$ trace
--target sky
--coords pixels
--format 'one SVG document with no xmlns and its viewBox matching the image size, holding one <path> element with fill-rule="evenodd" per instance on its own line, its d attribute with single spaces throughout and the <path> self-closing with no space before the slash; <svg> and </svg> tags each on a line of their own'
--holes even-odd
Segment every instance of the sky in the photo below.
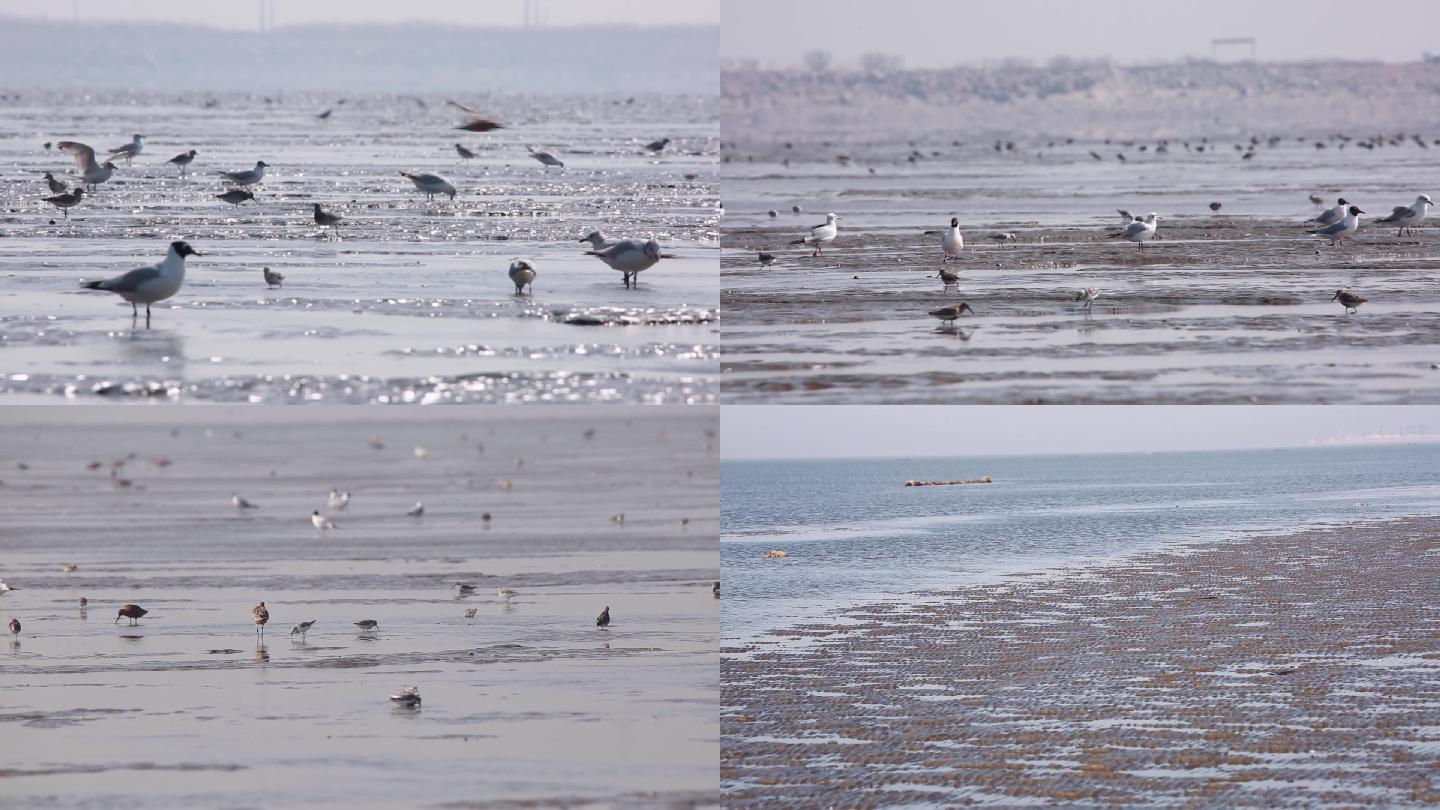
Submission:
<svg viewBox="0 0 1440 810">
<path fill-rule="evenodd" d="M 516 26 L 524 23 L 526 0 L 281 0 L 268 0 L 274 11 L 274 26 L 321 23 L 391 23 L 418 20 L 477 26 Z M 247 30 L 259 28 L 261 0 L 0 0 L 0 14 L 55 20 L 69 19 L 174 22 Z M 551 27 L 625 23 L 644 25 L 685 24 L 715 24 L 719 21 L 721 0 L 531 0 Z"/>
<path fill-rule="evenodd" d="M 720 54 L 727 60 L 752 58 L 769 67 L 794 67 L 808 50 L 829 50 L 839 63 L 853 63 L 860 54 L 877 51 L 898 54 L 908 67 L 940 67 L 1021 57 L 1041 63 L 1055 56 L 1106 58 L 1123 63 L 1211 56 L 1211 38 L 1255 37 L 1260 60 L 1295 61 L 1322 58 L 1416 62 L 1427 51 L 1440 53 L 1440 2 L 1415 2 L 1392 8 L 1344 0 L 1150 0 L 1142 3 L 1110 0 L 842 0 L 724 0 Z M 1220 57 L 1249 54 L 1244 49 Z"/>
<path fill-rule="evenodd" d="M 722 459 L 899 457 L 912 456 L 1000 455 L 1299 447 L 1313 440 L 1423 428 L 1433 434 L 1440 433 L 1440 408 L 1433 406 L 805 406 L 727 406 L 720 410 Z"/>
</svg>

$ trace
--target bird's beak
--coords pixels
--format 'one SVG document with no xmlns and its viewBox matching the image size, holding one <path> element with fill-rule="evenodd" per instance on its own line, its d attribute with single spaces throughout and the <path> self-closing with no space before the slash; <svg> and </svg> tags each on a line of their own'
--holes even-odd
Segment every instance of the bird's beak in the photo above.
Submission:
<svg viewBox="0 0 1440 810">
<path fill-rule="evenodd" d="M 1334 295 L 1332 295 L 1332 301 L 1337 299 L 1339 294 L 1339 292 L 1338 292 Z"/>
<path fill-rule="evenodd" d="M 669 259 L 677 258 L 674 254 L 664 254 L 660 254 L 660 258 Z"/>
<path fill-rule="evenodd" d="M 1358 213 L 1362 214 L 1367 213 L 1362 210 L 1359 210 Z"/>
</svg>

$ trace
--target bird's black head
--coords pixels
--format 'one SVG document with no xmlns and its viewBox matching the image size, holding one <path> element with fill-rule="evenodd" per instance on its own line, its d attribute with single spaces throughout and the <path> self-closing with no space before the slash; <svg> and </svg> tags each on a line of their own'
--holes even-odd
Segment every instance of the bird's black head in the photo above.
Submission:
<svg viewBox="0 0 1440 810">
<path fill-rule="evenodd" d="M 186 241 L 176 241 L 171 243 L 171 248 L 176 254 L 182 258 L 191 255 L 202 255 L 195 251 Z"/>
<path fill-rule="evenodd" d="M 952 217 L 950 223 L 952 228 L 957 228 L 959 224 L 958 217 Z"/>
<path fill-rule="evenodd" d="M 1339 198 L 1337 201 L 1338 205 L 1344 206 L 1348 205 L 1348 201 L 1343 198 Z"/>
<path fill-rule="evenodd" d="M 257 166 L 267 168 L 271 165 L 263 161 L 257 161 Z"/>
<path fill-rule="evenodd" d="M 1350 215 L 1357 215 L 1365 213 L 1362 209 L 1358 208 L 1358 206 L 1350 206 L 1349 211 Z"/>
</svg>

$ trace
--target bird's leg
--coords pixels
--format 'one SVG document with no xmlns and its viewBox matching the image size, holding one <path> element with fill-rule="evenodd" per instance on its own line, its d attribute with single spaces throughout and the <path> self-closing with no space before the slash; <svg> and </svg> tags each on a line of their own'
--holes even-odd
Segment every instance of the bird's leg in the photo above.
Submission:
<svg viewBox="0 0 1440 810">
<path fill-rule="evenodd" d="M 151 325 L 151 309 L 150 304 L 147 303 L 147 320 L 146 325 L 148 330 Z"/>
<path fill-rule="evenodd" d="M 132 321 L 138 318 L 138 305 L 134 302 L 132 302 Z"/>
</svg>

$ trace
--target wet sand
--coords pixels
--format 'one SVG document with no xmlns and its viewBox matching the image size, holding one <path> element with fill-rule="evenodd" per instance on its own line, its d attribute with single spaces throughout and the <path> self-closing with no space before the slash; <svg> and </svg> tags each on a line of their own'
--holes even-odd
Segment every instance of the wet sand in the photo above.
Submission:
<svg viewBox="0 0 1440 810">
<path fill-rule="evenodd" d="M 425 410 L 301 409 L 281 417 L 243 406 L 207 408 L 8 408 L 0 439 L 0 516 L 7 548 L 0 575 L 17 590 L 0 594 L 0 617 L 23 621 L 19 641 L 0 640 L 0 728 L 6 741 L 0 788 L 5 806 L 206 807 L 214 806 L 463 807 L 716 806 L 718 610 L 709 585 L 718 576 L 716 415 L 711 408 L 508 410 L 479 417 Z M 424 699 L 418 711 L 394 707 L 387 697 L 404 685 L 417 685 Z M 135 627 L 112 623 L 118 605 L 131 601 L 152 611 Z M 272 616 L 260 642 L 249 609 L 263 599 Z M 309 524 L 314 508 L 332 518 L 338 528 L 322 534 Z M 353 494 L 343 511 L 325 505 L 332 486 Z M 260 507 L 241 512 L 229 504 L 234 490 Z M 614 620 L 608 630 L 595 627 L 595 616 L 608 605 Z M 362 633 L 351 623 L 368 617 L 381 622 L 375 633 Z M 125 461 L 113 478 L 91 461 Z M 310 618 L 317 621 L 304 640 L 288 631 Z M 457 599 L 456 581 L 475 584 L 476 594 Z M 419 519 L 403 515 L 418 499 L 426 508 Z M 508 601 L 495 594 L 501 585 L 520 592 Z"/>
<path fill-rule="evenodd" d="M 1440 756 L 1440 617 L 1436 611 L 1440 519 L 1417 518 L 1340 526 L 1145 553 L 1108 565 L 1029 575 L 948 593 L 920 593 L 908 604 L 864 604 L 837 612 L 832 620 L 772 632 L 759 642 L 722 650 L 723 787 L 727 806 L 760 807 L 1168 804 L 1191 806 L 1422 806 L 1440 802 L 1435 763 Z"/>
</svg>

